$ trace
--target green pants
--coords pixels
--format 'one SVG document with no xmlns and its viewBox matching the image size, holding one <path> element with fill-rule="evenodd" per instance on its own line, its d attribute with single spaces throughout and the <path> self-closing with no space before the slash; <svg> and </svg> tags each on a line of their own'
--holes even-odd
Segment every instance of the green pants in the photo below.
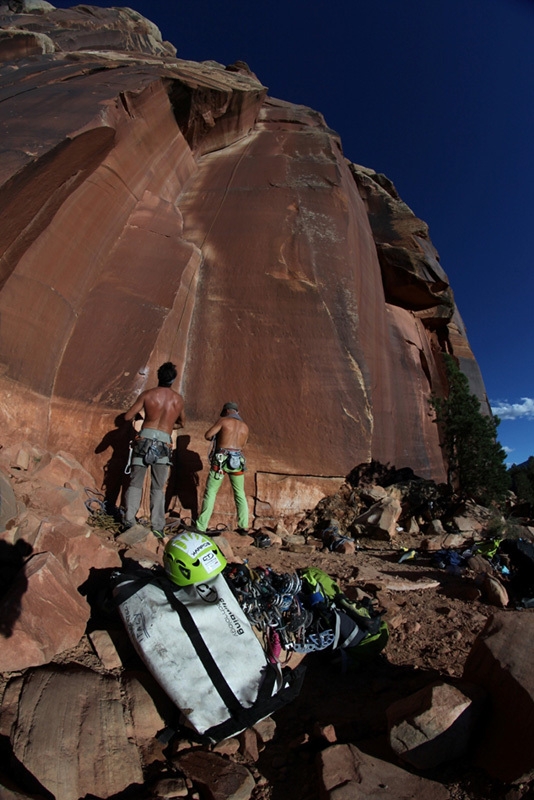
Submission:
<svg viewBox="0 0 534 800">
<path fill-rule="evenodd" d="M 248 529 L 248 506 L 244 489 L 244 473 L 236 474 L 223 469 L 217 472 L 210 470 L 207 481 L 202 506 L 201 512 L 196 522 L 196 527 L 202 531 L 206 531 L 213 511 L 217 494 L 223 482 L 224 474 L 228 474 L 232 488 L 237 511 L 238 523 L 238 527 Z"/>
</svg>

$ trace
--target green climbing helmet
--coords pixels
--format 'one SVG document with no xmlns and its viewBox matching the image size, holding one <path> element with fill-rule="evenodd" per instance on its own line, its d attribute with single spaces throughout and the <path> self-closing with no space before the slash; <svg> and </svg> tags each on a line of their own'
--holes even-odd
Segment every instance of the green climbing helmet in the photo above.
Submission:
<svg viewBox="0 0 534 800">
<path fill-rule="evenodd" d="M 163 560 L 165 571 L 170 580 L 179 586 L 185 586 L 197 584 L 212 580 L 225 568 L 227 561 L 213 540 L 201 533 L 185 532 L 177 535 L 170 539 L 166 545 Z"/>
</svg>

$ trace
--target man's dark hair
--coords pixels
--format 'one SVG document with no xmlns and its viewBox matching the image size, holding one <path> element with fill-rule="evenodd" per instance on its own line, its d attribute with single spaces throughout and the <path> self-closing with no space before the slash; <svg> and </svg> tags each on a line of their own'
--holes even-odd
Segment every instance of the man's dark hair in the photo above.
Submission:
<svg viewBox="0 0 534 800">
<path fill-rule="evenodd" d="M 159 367 L 157 372 L 158 380 L 159 385 L 168 387 L 173 383 L 177 376 L 177 370 L 175 365 L 171 362 L 166 362 Z"/>
</svg>

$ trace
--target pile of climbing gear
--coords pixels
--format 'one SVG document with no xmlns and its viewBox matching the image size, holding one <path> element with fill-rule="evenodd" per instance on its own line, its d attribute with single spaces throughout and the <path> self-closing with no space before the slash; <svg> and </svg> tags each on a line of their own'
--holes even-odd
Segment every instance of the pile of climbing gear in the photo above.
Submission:
<svg viewBox="0 0 534 800">
<path fill-rule="evenodd" d="M 501 550 L 502 540 L 499 538 L 492 538 L 475 543 L 470 547 L 461 549 L 447 548 L 443 548 L 435 552 L 432 557 L 432 562 L 433 566 L 447 571 L 454 574 L 461 574 L 465 568 L 469 565 L 469 560 L 475 556 L 482 556 L 495 571 L 503 575 L 509 575 L 510 573 L 507 557 L 503 557 L 503 551 Z"/>
<path fill-rule="evenodd" d="M 312 623 L 312 615 L 302 607 L 298 596 L 302 586 L 301 580 L 296 573 L 276 573 L 272 569 L 259 567 L 252 569 L 245 564 L 230 564 L 225 568 L 224 575 L 239 604 L 245 613 L 250 624 L 257 628 L 263 635 L 265 649 L 271 661 L 278 661 L 282 649 L 289 651 L 294 648 L 295 643 L 304 641 L 306 627 Z"/>
<path fill-rule="evenodd" d="M 308 567 L 299 571 L 303 586 L 303 605 L 313 611 L 315 630 L 308 632 L 308 637 L 324 637 L 326 631 L 332 640 L 329 646 L 333 650 L 339 650 L 355 660 L 360 660 L 365 656 L 378 653 L 384 648 L 389 637 L 389 630 L 381 615 L 375 608 L 369 597 L 360 602 L 351 601 L 341 589 L 334 579 L 318 567 Z M 309 643 L 305 643 L 305 652 L 309 652 Z"/>
<path fill-rule="evenodd" d="M 340 548 L 345 542 L 354 542 L 354 540 L 350 537 L 340 534 L 338 526 L 336 524 L 332 523 L 322 531 L 321 536 L 324 549 L 328 549 L 329 551 L 334 552 Z"/>
<path fill-rule="evenodd" d="M 251 568 L 246 564 L 229 564 L 224 571 L 225 577 L 251 625 L 261 632 L 266 650 L 271 660 L 279 659 L 284 650 L 288 659 L 292 652 L 307 653 L 325 650 L 345 650 L 356 656 L 380 652 L 386 644 L 389 635 L 387 625 L 370 603 L 357 603 L 350 601 L 333 579 L 326 573 L 318 568 L 311 567 L 292 573 L 279 574 L 268 568 Z"/>
<path fill-rule="evenodd" d="M 94 489 L 85 487 L 85 491 L 87 498 L 85 501 L 85 506 L 89 514 L 87 521 L 90 526 L 110 531 L 118 535 L 122 530 L 122 520 L 120 512 L 115 506 L 111 506 L 103 494 Z"/>
<path fill-rule="evenodd" d="M 517 608 L 527 608 L 534 607 L 534 542 L 521 538 L 511 538 L 489 537 L 483 540 L 475 542 L 466 548 L 443 548 L 432 554 L 431 561 L 433 566 L 455 575 L 462 575 L 468 568 L 482 574 L 481 565 L 487 564 L 483 571 L 494 575 L 503 581 L 513 605 Z"/>
<path fill-rule="evenodd" d="M 153 676 L 186 718 L 189 731 L 193 728 L 204 740 L 215 742 L 233 736 L 275 712 L 296 697 L 300 689 L 305 669 L 301 664 L 294 671 L 268 656 L 224 576 L 226 560 L 214 541 L 199 531 L 185 531 L 171 538 L 165 546 L 164 568 L 147 570 L 135 565 L 114 573 L 111 580 L 114 601 L 133 645 Z M 278 588 L 291 594 L 293 586 L 285 585 Z"/>
</svg>

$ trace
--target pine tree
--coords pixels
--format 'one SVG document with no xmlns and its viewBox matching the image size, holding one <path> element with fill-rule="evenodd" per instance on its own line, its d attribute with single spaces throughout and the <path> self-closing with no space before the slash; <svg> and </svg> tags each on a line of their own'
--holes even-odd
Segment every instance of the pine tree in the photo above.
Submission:
<svg viewBox="0 0 534 800">
<path fill-rule="evenodd" d="M 448 462 L 448 482 L 454 489 L 472 497 L 478 502 L 487 505 L 493 501 L 498 503 L 503 500 L 509 487 L 509 478 L 504 461 L 507 455 L 497 440 L 497 428 L 500 422 L 499 418 L 485 415 L 480 411 L 480 403 L 476 396 L 470 393 L 467 377 L 463 374 L 452 356 L 444 353 L 444 358 L 448 383 L 448 396 L 444 398 L 434 396 L 431 401 L 436 413 L 436 421 L 439 425 L 443 449 Z"/>
<path fill-rule="evenodd" d="M 519 465 L 513 464 L 508 471 L 512 482 L 512 488 L 520 501 L 534 504 L 534 457 L 530 456 L 527 461 Z"/>
</svg>

